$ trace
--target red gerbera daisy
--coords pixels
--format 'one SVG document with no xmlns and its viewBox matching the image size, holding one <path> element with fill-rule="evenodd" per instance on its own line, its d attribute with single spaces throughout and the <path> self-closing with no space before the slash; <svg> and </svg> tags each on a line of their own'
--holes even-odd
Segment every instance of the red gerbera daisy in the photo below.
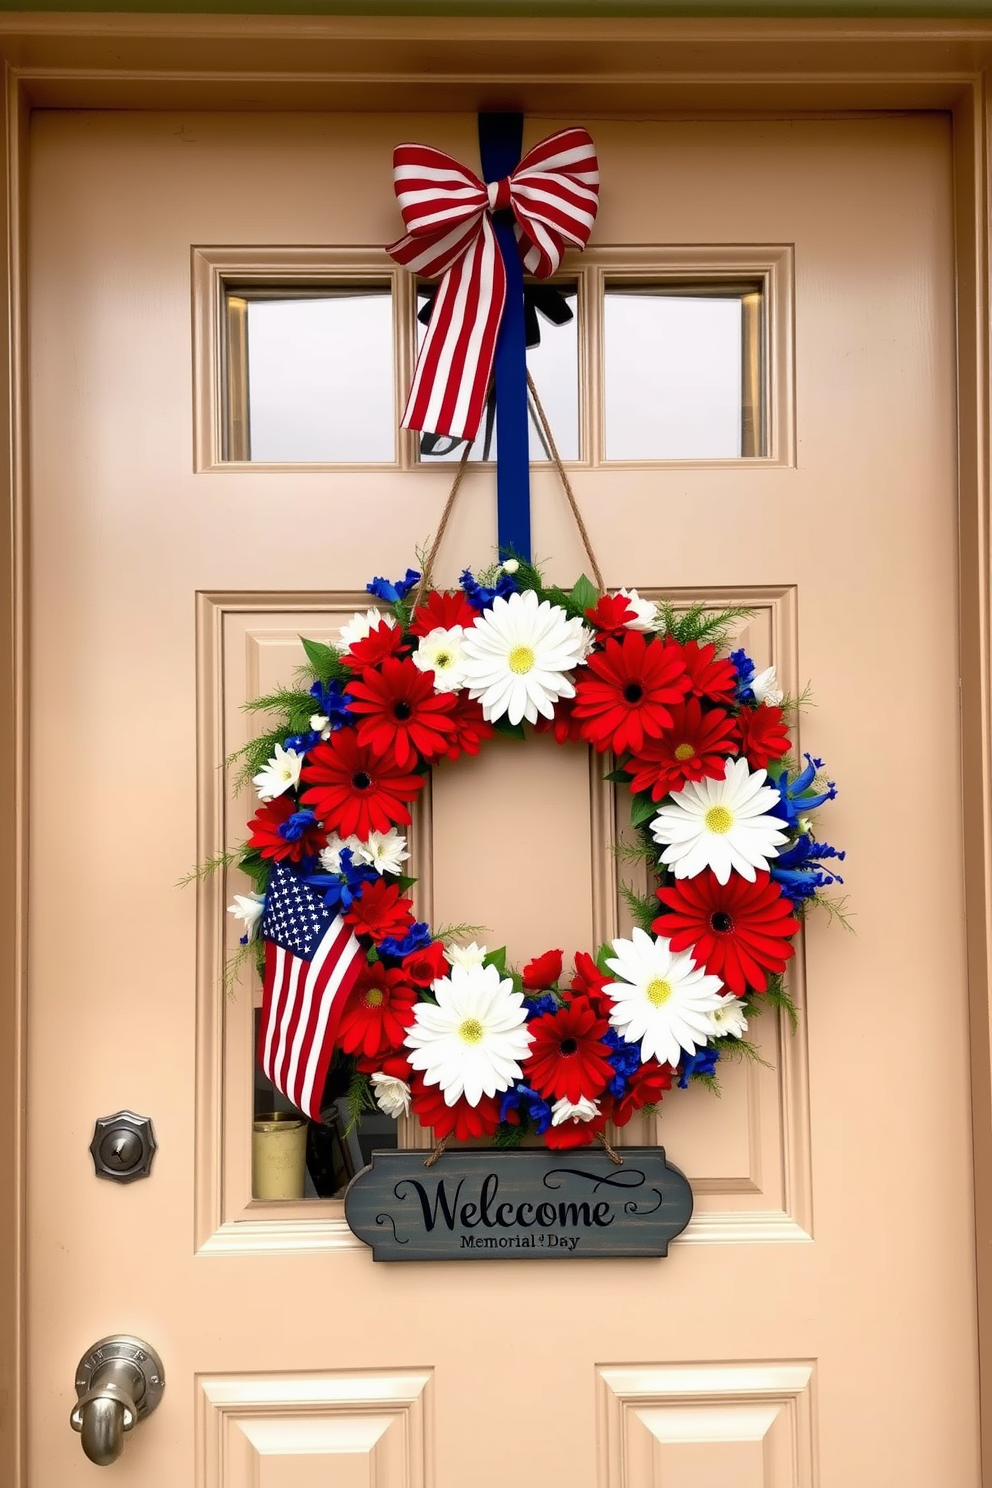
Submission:
<svg viewBox="0 0 992 1488">
<path fill-rule="evenodd" d="M 370 745 L 376 756 L 392 756 L 401 770 L 418 764 L 418 755 L 429 762 L 445 752 L 454 729 L 449 713 L 454 701 L 453 693 L 435 693 L 431 676 L 420 671 L 411 660 L 391 657 L 383 661 L 381 668 L 365 668 L 359 678 L 348 683 L 350 712 L 362 716 L 357 726 L 358 743 Z"/>
<path fill-rule="evenodd" d="M 724 886 L 708 868 L 694 878 L 679 880 L 671 887 L 657 889 L 657 897 L 669 909 L 653 922 L 653 932 L 669 939 L 673 951 L 691 950 L 695 963 L 719 978 L 738 996 L 744 996 L 749 988 L 765 991 L 768 973 L 781 973 L 795 951 L 789 940 L 800 928 L 789 903 L 767 871 L 758 871 L 753 884 L 733 872 Z"/>
<path fill-rule="evenodd" d="M 560 950 L 550 950 L 533 959 L 522 970 L 522 984 L 525 989 L 532 991 L 541 991 L 556 985 L 561 975 L 564 953 Z"/>
<path fill-rule="evenodd" d="M 635 613 L 627 598 L 621 595 L 612 595 L 606 594 L 601 597 L 595 607 L 590 607 L 585 610 L 585 616 L 596 629 L 604 636 L 622 637 L 626 630 L 626 621 L 633 619 Z"/>
<path fill-rule="evenodd" d="M 591 955 L 583 951 L 577 951 L 574 956 L 574 974 L 570 985 L 571 989 L 579 993 L 587 999 L 598 1016 L 608 1018 L 612 1005 L 612 1000 L 607 997 L 603 990 L 610 977 L 601 973 Z"/>
<path fill-rule="evenodd" d="M 478 613 L 469 603 L 463 590 L 451 592 L 431 591 L 423 604 L 416 606 L 409 629 L 412 635 L 421 637 L 438 628 L 447 630 L 455 626 L 470 627 L 475 623 Z"/>
<path fill-rule="evenodd" d="M 783 710 L 777 706 L 762 704 L 756 708 L 742 707 L 737 720 L 741 751 L 753 770 L 766 768 L 769 762 L 784 757 L 790 751 L 791 743 L 787 729 L 783 721 Z"/>
<path fill-rule="evenodd" d="M 713 709 L 705 713 L 696 697 L 689 697 L 686 701 L 671 708 L 672 725 L 657 739 L 647 739 L 626 765 L 626 770 L 634 772 L 629 787 L 636 794 L 651 789 L 652 799 L 657 801 L 672 791 L 681 790 L 686 782 L 710 778 L 724 778 L 726 757 L 737 752 L 738 745 L 735 720 L 721 709 Z"/>
<path fill-rule="evenodd" d="M 310 811 L 301 811 L 291 797 L 282 795 L 260 806 L 249 825 L 249 846 L 258 850 L 264 858 L 299 862 L 303 857 L 318 854 L 327 843 L 326 833 Z"/>
<path fill-rule="evenodd" d="M 693 695 L 725 705 L 733 704 L 736 696 L 737 674 L 733 663 L 727 658 L 716 658 L 716 644 L 708 643 L 701 645 L 695 639 L 680 643 L 669 637 L 664 642 L 665 646 L 681 656 L 690 678 L 690 690 Z"/>
<path fill-rule="evenodd" d="M 690 685 L 681 657 L 654 638 L 647 640 L 642 632 L 627 631 L 622 640 L 608 639 L 604 651 L 591 653 L 586 664 L 588 675 L 577 682 L 574 712 L 583 721 L 582 734 L 600 750 L 612 749 L 617 753 L 640 750 L 646 736 L 657 738 L 673 723 L 669 706 L 681 702 Z"/>
<path fill-rule="evenodd" d="M 630 1079 L 624 1095 L 611 1106 L 609 1113 L 613 1124 L 618 1127 L 627 1125 L 635 1112 L 646 1105 L 658 1103 L 663 1097 L 664 1092 L 671 1088 L 674 1071 L 670 1065 L 663 1065 L 653 1058 L 641 1065 Z"/>
<path fill-rule="evenodd" d="M 425 1085 L 423 1074 L 415 1070 L 412 1077 L 412 1109 L 424 1126 L 433 1128 L 435 1140 L 439 1141 L 452 1136 L 459 1140 L 492 1136 L 500 1122 L 500 1102 L 498 1097 L 483 1095 L 477 1106 L 470 1106 L 463 1097 L 452 1106 L 448 1106 L 439 1087 Z"/>
<path fill-rule="evenodd" d="M 387 968 L 381 961 L 361 969 L 341 1017 L 338 1039 L 343 1052 L 371 1057 L 394 1050 L 402 1046 L 406 1029 L 413 1021 L 417 992 L 399 968 Z"/>
<path fill-rule="evenodd" d="M 354 901 L 343 917 L 346 922 L 352 924 L 356 934 L 367 934 L 377 943 L 386 937 L 402 937 L 413 923 L 411 899 L 401 897 L 400 887 L 381 878 L 363 884 L 361 893 Z"/>
<path fill-rule="evenodd" d="M 390 625 L 388 621 L 382 619 L 364 638 L 353 643 L 341 657 L 342 663 L 356 671 L 367 666 L 379 666 L 386 658 L 396 656 L 402 649 L 405 643 L 405 638 L 401 627 L 397 625 Z"/>
<path fill-rule="evenodd" d="M 480 703 L 470 698 L 467 693 L 461 692 L 453 695 L 455 700 L 448 715 L 454 731 L 447 738 L 448 746 L 445 757 L 453 761 L 458 759 L 463 752 L 472 756 L 478 755 L 482 742 L 492 737 L 495 731 L 492 724 L 486 720 Z"/>
<path fill-rule="evenodd" d="M 575 997 L 567 1008 L 532 1019 L 528 1026 L 533 1040 L 526 1068 L 529 1081 L 541 1095 L 550 1100 L 564 1098 L 574 1103 L 583 1097 L 594 1099 L 603 1091 L 614 1072 L 608 1056 L 608 1048 L 600 1041 L 609 1028 L 607 1020 L 598 1016 L 585 998 Z"/>
<path fill-rule="evenodd" d="M 551 720 L 540 714 L 534 728 L 534 732 L 540 734 L 553 732 L 557 745 L 581 741 L 583 737 L 581 721 L 574 716 L 574 699 L 562 698 L 554 703 L 554 716 Z M 577 682 L 585 673 L 584 667 L 573 672 L 573 682 Z"/>
<path fill-rule="evenodd" d="M 301 798 L 323 822 L 325 829 L 345 836 L 356 835 L 365 842 L 371 831 L 388 832 L 392 825 L 408 825 L 411 819 L 407 804 L 423 787 L 425 776 L 402 772 L 392 759 L 374 756 L 371 749 L 358 743 L 353 729 L 340 729 L 326 741 L 316 744 L 309 753 L 301 777 L 313 785 Z"/>
<path fill-rule="evenodd" d="M 426 947 L 412 952 L 402 959 L 402 967 L 405 975 L 419 987 L 429 987 L 434 980 L 446 976 L 449 969 L 442 942 L 435 940 Z"/>
</svg>

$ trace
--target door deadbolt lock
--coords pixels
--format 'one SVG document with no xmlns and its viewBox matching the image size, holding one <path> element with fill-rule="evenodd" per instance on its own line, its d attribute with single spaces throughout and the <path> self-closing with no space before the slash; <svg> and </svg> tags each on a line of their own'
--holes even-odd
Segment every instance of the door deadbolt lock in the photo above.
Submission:
<svg viewBox="0 0 992 1488">
<path fill-rule="evenodd" d="M 164 1390 L 165 1380 L 161 1361 L 155 1350 L 141 1340 L 128 1335 L 115 1335 L 103 1339 L 89 1349 L 77 1366 L 75 1381 L 77 1403 L 70 1414 L 70 1425 L 80 1434 L 82 1447 L 87 1458 L 98 1466 L 110 1465 L 121 1455 L 125 1434 L 157 1406 Z"/>
<path fill-rule="evenodd" d="M 121 1183 L 128 1183 L 149 1175 L 152 1161 L 157 1146 L 150 1118 L 141 1116 L 123 1109 L 112 1116 L 97 1119 L 89 1149 L 94 1162 L 96 1175 Z"/>
</svg>

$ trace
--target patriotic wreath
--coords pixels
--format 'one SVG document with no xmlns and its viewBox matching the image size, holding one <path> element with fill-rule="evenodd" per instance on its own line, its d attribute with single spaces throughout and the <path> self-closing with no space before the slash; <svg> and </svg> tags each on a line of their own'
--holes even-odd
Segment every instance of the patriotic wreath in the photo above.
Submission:
<svg viewBox="0 0 992 1488">
<path fill-rule="evenodd" d="M 769 1002 L 794 1012 L 782 980 L 804 912 L 840 877 L 824 863 L 845 856 L 818 839 L 811 813 L 837 794 L 817 758 L 790 761 L 787 709 L 772 668 L 759 672 L 742 649 L 723 655 L 728 631 L 742 612 L 654 605 L 632 589 L 602 594 L 584 576 L 568 591 L 547 585 L 533 565 L 511 559 L 475 577 L 467 569 L 454 592 L 428 587 L 412 569 L 396 584 L 377 577 L 366 587 L 380 604 L 343 625 L 336 645 L 303 641 L 314 681 L 250 703 L 279 716 L 275 727 L 242 750 L 243 779 L 252 779 L 260 801 L 237 861 L 255 887 L 229 907 L 244 924 L 241 957 L 263 954 L 264 993 L 259 1056 L 266 1073 L 292 1101 L 318 1120 L 328 1070 L 345 1079 L 351 1109 L 415 1115 L 441 1140 L 485 1137 L 510 1147 L 531 1131 L 555 1149 L 585 1145 L 693 1080 L 713 1083 L 719 1059 L 755 1052 L 743 1037 L 752 1018 Z M 614 764 L 608 776 L 631 792 L 631 825 L 658 884 L 650 900 L 626 890 L 637 928 L 593 952 L 577 950 L 566 974 L 562 949 L 548 949 L 517 971 L 504 953 L 415 921 L 404 868 L 410 809 L 433 766 L 477 753 L 495 732 L 526 738 L 529 729 L 591 746 Z"/>
</svg>

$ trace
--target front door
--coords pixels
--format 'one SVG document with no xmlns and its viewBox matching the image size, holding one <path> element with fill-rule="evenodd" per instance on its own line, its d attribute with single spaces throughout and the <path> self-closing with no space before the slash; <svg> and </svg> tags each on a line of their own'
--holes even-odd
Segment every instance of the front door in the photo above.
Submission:
<svg viewBox="0 0 992 1488">
<path fill-rule="evenodd" d="M 766 1063 L 730 1068 L 721 1094 L 673 1091 L 631 1139 L 660 1141 L 693 1182 L 696 1215 L 666 1259 L 377 1266 L 345 1227 L 339 1198 L 253 1199 L 254 986 L 222 980 L 238 931 L 223 911 L 241 880 L 175 887 L 192 864 L 241 839 L 250 800 L 218 766 L 249 732 L 243 701 L 293 676 L 301 634 L 325 638 L 357 608 L 371 575 L 401 573 L 437 523 L 451 474 L 393 433 L 415 346 L 415 300 L 379 249 L 400 232 L 389 176 L 393 143 L 420 138 L 476 165 L 474 117 L 36 112 L 30 142 L 31 803 L 28 1278 L 31 1488 L 93 1480 L 69 1420 L 75 1362 L 101 1336 L 134 1333 L 160 1351 L 167 1381 L 161 1405 L 129 1438 L 114 1481 L 150 1488 L 491 1488 L 511 1482 L 580 1488 L 923 1488 L 977 1485 L 977 1383 L 958 734 L 951 128 L 943 115 L 730 123 L 584 119 L 599 147 L 604 193 L 591 251 L 565 274 L 579 308 L 575 356 L 552 416 L 571 431 L 574 485 L 609 585 L 749 607 L 745 643 L 794 692 L 813 682 L 801 738 L 841 785 L 830 833 L 848 851 L 846 891 L 856 933 L 814 917 L 791 984 L 802 1015 L 795 1035 L 766 1014 L 756 1038 Z M 507 746 L 438 778 L 415 842 L 423 905 L 435 923 L 479 923 L 520 962 L 552 945 L 587 947 L 622 926 L 613 805 L 583 752 Z M 349 442 L 263 446 L 244 441 L 231 382 L 238 287 L 249 305 L 270 289 L 364 289 L 388 306 L 326 408 L 352 407 Z M 669 417 L 691 376 L 677 358 L 653 404 L 672 345 L 649 330 L 660 301 L 731 302 L 741 301 L 733 376 L 717 358 L 698 373 L 703 391 L 723 378 L 742 411 L 738 441 L 705 402 Z M 158 1146 L 150 1178 L 126 1186 L 97 1179 L 87 1150 L 95 1119 L 124 1108 L 152 1118 Z M 490 561 L 495 540 L 492 474 L 469 473 L 439 557 L 439 581 Z M 534 477 L 535 550 L 555 579 L 574 580 L 585 561 L 559 488 L 545 466 Z M 623 342 L 623 298 L 641 297 L 643 336 Z M 529 120 L 528 143 L 558 126 Z"/>
</svg>

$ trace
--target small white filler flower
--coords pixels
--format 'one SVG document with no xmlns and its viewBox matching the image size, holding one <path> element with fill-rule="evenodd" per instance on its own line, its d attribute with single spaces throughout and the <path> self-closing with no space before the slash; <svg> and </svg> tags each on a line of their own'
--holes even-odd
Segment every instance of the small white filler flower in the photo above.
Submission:
<svg viewBox="0 0 992 1488">
<path fill-rule="evenodd" d="M 574 1103 L 563 1097 L 553 1103 L 551 1126 L 561 1126 L 568 1120 L 586 1123 L 596 1118 L 600 1113 L 599 1101 L 581 1097 L 578 1102 Z"/>
<path fill-rule="evenodd" d="M 786 839 L 782 820 L 767 813 L 780 802 L 778 791 L 766 785 L 767 772 L 763 769 L 751 773 L 745 759 L 727 759 L 724 778 L 690 781 L 664 804 L 650 826 L 655 840 L 665 847 L 660 859 L 679 878 L 692 878 L 709 866 L 721 884 L 727 884 L 732 870 L 753 883 L 758 869 L 766 869 Z"/>
<path fill-rule="evenodd" d="M 409 1114 L 411 1102 L 410 1086 L 404 1080 L 390 1076 L 381 1071 L 371 1074 L 371 1083 L 374 1097 L 379 1108 L 384 1114 L 395 1119 Z"/>
<path fill-rule="evenodd" d="M 410 856 L 406 850 L 407 838 L 393 827 L 387 833 L 371 831 L 366 841 L 362 842 L 356 838 L 355 861 L 372 867 L 381 875 L 387 873 L 398 875 L 402 873 L 402 863 Z"/>
<path fill-rule="evenodd" d="M 264 908 L 264 895 L 253 892 L 246 896 L 235 894 L 233 902 L 226 911 L 244 924 L 246 937 L 250 941 L 254 939 L 258 931 Z"/>
<path fill-rule="evenodd" d="M 785 694 L 778 686 L 775 667 L 771 666 L 759 673 L 755 673 L 750 680 L 750 688 L 758 704 L 766 703 L 773 706 L 781 705 Z"/>
<path fill-rule="evenodd" d="M 412 1067 L 424 1073 L 425 1084 L 439 1086 L 447 1105 L 452 1106 L 463 1096 L 470 1106 L 477 1106 L 484 1095 L 494 1096 L 522 1076 L 521 1064 L 533 1040 L 527 1028 L 523 994 L 514 992 L 511 978 L 501 978 L 495 966 L 455 967 L 449 977 L 436 979 L 431 986 L 438 1003 L 417 1002 L 414 1020 L 405 1037 Z"/>
<path fill-rule="evenodd" d="M 451 945 L 445 948 L 445 955 L 450 965 L 466 968 L 482 965 L 488 952 L 486 945 L 479 945 L 474 941 L 467 946 Z"/>
<path fill-rule="evenodd" d="M 740 1039 L 749 1027 L 742 1000 L 733 993 L 729 993 L 721 999 L 721 1005 L 711 1013 L 712 1030 L 715 1037 L 732 1037 Z"/>
<path fill-rule="evenodd" d="M 319 856 L 320 865 L 325 873 L 334 874 L 341 874 L 341 852 L 346 848 L 351 850 L 353 864 L 360 861 L 359 854 L 364 848 L 365 844 L 356 836 L 341 838 L 337 833 L 330 833 L 328 839 L 327 846 L 322 850 Z"/>
<path fill-rule="evenodd" d="M 605 962 L 620 980 L 606 984 L 604 990 L 614 1003 L 609 1020 L 628 1042 L 640 1042 L 643 1060 L 653 1057 L 663 1064 L 678 1065 L 683 1050 L 690 1055 L 705 1046 L 712 1034 L 712 1015 L 721 1005 L 722 981 L 695 966 L 690 952 L 672 953 L 669 941 L 634 927 L 631 940 L 619 938 L 612 942 L 616 955 Z"/>
<path fill-rule="evenodd" d="M 512 725 L 525 720 L 535 724 L 539 715 L 552 719 L 556 700 L 574 696 L 575 689 L 568 675 L 584 659 L 584 624 L 577 618 L 569 620 L 562 608 L 540 600 L 532 590 L 496 598 L 491 608 L 481 613 L 473 626 L 466 630 L 464 640 L 464 678 L 471 697 L 480 701 L 485 718 L 491 722 L 506 716 Z"/>
<path fill-rule="evenodd" d="M 433 671 L 435 692 L 454 692 L 463 686 L 464 637 L 465 631 L 462 626 L 454 626 L 447 629 L 439 627 L 422 637 L 412 657 L 415 666 L 422 672 Z"/>
<path fill-rule="evenodd" d="M 288 789 L 298 786 L 304 756 L 292 749 L 288 750 L 276 743 L 274 755 L 253 779 L 259 798 L 264 801 L 269 801 L 283 794 Z"/>
</svg>

